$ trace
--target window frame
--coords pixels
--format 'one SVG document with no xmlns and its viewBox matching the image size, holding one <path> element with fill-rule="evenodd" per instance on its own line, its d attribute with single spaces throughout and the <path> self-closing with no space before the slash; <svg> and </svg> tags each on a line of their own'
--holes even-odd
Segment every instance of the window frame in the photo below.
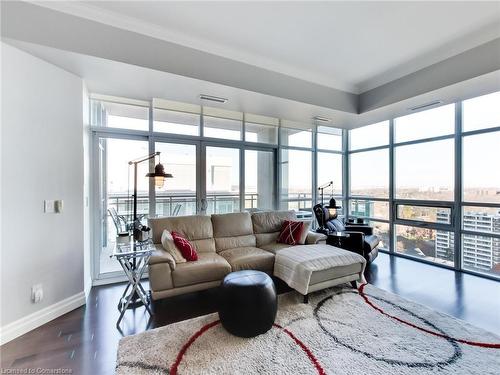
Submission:
<svg viewBox="0 0 500 375">
<path fill-rule="evenodd" d="M 495 208 L 500 209 L 500 203 L 482 202 L 472 202 L 463 200 L 463 140 L 465 136 L 492 133 L 500 131 L 500 126 L 467 131 L 463 130 L 463 120 L 462 111 L 465 99 L 455 102 L 455 128 L 453 134 L 444 135 L 401 142 L 395 142 L 395 117 L 389 119 L 389 144 L 385 146 L 370 147 L 362 149 L 351 150 L 350 148 L 344 149 L 346 153 L 345 169 L 349 170 L 350 155 L 355 153 L 389 148 L 389 197 L 385 199 L 376 198 L 368 196 L 352 195 L 351 190 L 349 173 L 344 173 L 344 178 L 347 178 L 346 185 L 346 192 L 347 206 L 353 200 L 360 200 L 383 201 L 389 203 L 389 220 L 382 220 L 378 218 L 363 217 L 366 221 L 383 222 L 389 223 L 390 239 L 389 250 L 379 249 L 383 252 L 442 267 L 495 280 L 500 280 L 500 275 L 482 272 L 465 268 L 463 263 L 462 244 L 463 234 L 483 236 L 500 239 L 500 233 L 474 231 L 463 229 L 463 207 L 468 206 Z M 450 201 L 443 201 L 404 199 L 395 198 L 395 147 L 441 140 L 454 139 L 454 199 Z M 423 228 L 448 231 L 454 234 L 454 267 L 397 253 L 395 247 L 396 225 L 404 225 Z M 450 224 L 434 223 L 417 220 L 405 220 L 397 217 L 397 206 L 402 204 L 416 206 L 442 207 L 451 209 Z M 350 210 L 346 210 L 346 217 L 357 217 L 350 215 Z M 350 133 L 346 130 L 347 145 Z M 448 105 L 452 103 L 443 103 L 440 105 Z"/>
</svg>

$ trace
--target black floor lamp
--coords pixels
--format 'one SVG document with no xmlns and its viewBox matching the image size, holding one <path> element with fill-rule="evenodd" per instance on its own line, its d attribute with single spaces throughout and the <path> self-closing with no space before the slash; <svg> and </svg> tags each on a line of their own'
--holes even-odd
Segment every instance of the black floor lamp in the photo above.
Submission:
<svg viewBox="0 0 500 375">
<path fill-rule="evenodd" d="M 138 178 L 137 174 L 138 164 L 156 158 L 158 155 L 158 163 L 155 167 L 154 172 L 147 173 L 145 177 L 154 178 L 155 180 L 155 187 L 159 188 L 163 187 L 165 178 L 173 178 L 172 174 L 165 172 L 164 167 L 160 162 L 159 156 L 161 152 L 156 152 L 146 156 L 128 162 L 129 166 L 133 165 L 134 184 L 133 193 L 133 220 L 132 224 L 133 238 L 133 250 L 136 251 L 136 242 L 143 237 L 139 236 L 139 235 L 142 228 L 137 213 L 137 190 Z M 139 297 L 136 292 L 132 299 L 133 303 L 130 303 L 129 307 L 136 307 L 142 304 Z M 136 260 L 134 257 L 132 266 L 135 271 L 136 268 Z"/>
<path fill-rule="evenodd" d="M 318 189 L 321 193 L 321 205 L 323 205 L 324 199 L 324 189 L 330 186 L 332 186 L 332 196 L 333 194 L 333 181 L 329 181 L 329 182 L 319 187 L 318 188 Z"/>
</svg>

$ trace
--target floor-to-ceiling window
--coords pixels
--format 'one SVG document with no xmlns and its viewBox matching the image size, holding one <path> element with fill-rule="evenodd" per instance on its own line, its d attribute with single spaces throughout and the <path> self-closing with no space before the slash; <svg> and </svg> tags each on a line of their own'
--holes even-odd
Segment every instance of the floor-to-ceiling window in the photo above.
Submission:
<svg viewBox="0 0 500 375">
<path fill-rule="evenodd" d="M 390 249 L 389 212 L 389 198 L 390 194 L 389 171 L 389 120 L 367 126 L 351 130 L 349 136 L 349 196 L 348 215 L 363 218 L 374 227 L 374 232 L 381 237 L 381 249 Z"/>
<path fill-rule="evenodd" d="M 343 215 L 344 202 L 343 189 L 343 167 L 344 163 L 343 140 L 343 130 L 330 127 L 330 126 L 318 125 L 316 131 L 316 171 L 316 188 L 328 186 L 321 190 L 317 190 L 317 201 L 323 204 L 328 203 L 329 198 L 332 197 L 336 199 L 336 203 L 343 208 L 338 211 L 339 215 Z M 321 202 L 321 191 L 323 191 L 323 202 Z"/>
<path fill-rule="evenodd" d="M 455 104 L 443 106 L 394 119 L 394 217 L 395 252 L 453 266 L 455 262 L 452 211 L 454 207 L 455 183 Z"/>
<path fill-rule="evenodd" d="M 313 137 L 312 124 L 305 124 L 288 121 L 282 121 L 280 131 L 280 208 L 301 211 L 301 213 L 307 212 L 310 217 L 312 207 L 313 193 Z"/>
<path fill-rule="evenodd" d="M 467 100 L 462 103 L 462 173 L 461 236 L 462 268 L 500 277 L 500 91 L 492 94 Z"/>
<path fill-rule="evenodd" d="M 416 112 L 380 123 L 351 130 L 349 134 L 349 215 L 368 219 L 382 237 L 384 248 L 402 255 L 451 267 L 489 275 L 493 277 L 500 276 L 500 168 L 500 92 Z"/>
</svg>

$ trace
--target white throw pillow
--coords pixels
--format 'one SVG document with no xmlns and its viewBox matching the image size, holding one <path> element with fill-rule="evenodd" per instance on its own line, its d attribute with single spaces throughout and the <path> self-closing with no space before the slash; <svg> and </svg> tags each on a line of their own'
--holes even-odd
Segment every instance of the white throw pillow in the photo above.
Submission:
<svg viewBox="0 0 500 375">
<path fill-rule="evenodd" d="M 311 221 L 303 221 L 304 225 L 303 224 L 303 228 L 299 242 L 301 245 L 305 244 L 307 236 L 311 226 Z"/>
<path fill-rule="evenodd" d="M 171 234 L 168 230 L 165 229 L 162 234 L 161 238 L 161 242 L 163 247 L 174 259 L 176 263 L 182 263 L 186 262 L 186 260 L 182 255 L 182 254 L 175 244 L 173 238 Z"/>
</svg>

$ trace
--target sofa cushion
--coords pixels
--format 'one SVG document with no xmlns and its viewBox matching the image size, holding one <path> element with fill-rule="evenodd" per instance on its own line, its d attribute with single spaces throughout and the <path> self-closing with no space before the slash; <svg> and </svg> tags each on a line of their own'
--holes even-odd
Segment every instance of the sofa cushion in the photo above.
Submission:
<svg viewBox="0 0 500 375">
<path fill-rule="evenodd" d="M 195 247 L 197 253 L 206 252 L 215 252 L 215 241 L 212 237 L 207 239 L 195 240 L 190 240 L 191 244 Z"/>
<path fill-rule="evenodd" d="M 251 216 L 248 212 L 244 212 L 240 213 L 236 213 L 212 215 L 212 222 L 215 240 L 215 244 L 217 252 L 233 248 L 244 247 L 255 247 L 256 241 L 253 231 Z"/>
<path fill-rule="evenodd" d="M 268 243 L 264 245 L 259 246 L 259 248 L 274 253 L 272 254 L 276 254 L 277 251 L 290 247 L 291 246 L 286 244 L 280 243 L 275 242 L 273 243 Z"/>
<path fill-rule="evenodd" d="M 227 261 L 222 257 L 214 253 L 199 253 L 197 261 L 188 262 L 179 264 L 176 265 L 176 269 L 172 273 L 173 286 L 178 287 L 213 281 L 222 280 L 227 273 L 231 272 L 231 267 Z"/>
<path fill-rule="evenodd" d="M 253 213 L 251 217 L 253 226 L 253 230 L 255 234 L 265 233 L 280 232 L 282 224 L 284 220 L 296 220 L 296 213 L 292 210 L 290 211 L 271 211 L 259 212 Z"/>
<path fill-rule="evenodd" d="M 303 222 L 303 228 L 301 234 L 301 236 L 299 240 L 299 244 L 305 244 L 306 242 L 307 237 L 310 230 L 311 225 L 312 225 L 311 221 L 305 220 Z"/>
<path fill-rule="evenodd" d="M 291 245 L 295 245 L 299 244 L 302 234 L 304 227 L 304 223 L 300 221 L 291 221 L 285 220 L 282 225 L 281 231 L 278 237 L 277 242 Z"/>
<path fill-rule="evenodd" d="M 198 253 L 205 252 L 215 252 L 215 243 L 213 237 L 212 221 L 209 216 L 195 215 L 197 216 L 163 217 L 165 218 L 152 218 L 148 219 L 149 226 L 152 228 L 153 239 L 153 243 L 160 243 L 163 230 L 165 229 L 178 232 L 192 243 Z"/>
<path fill-rule="evenodd" d="M 311 274 L 310 285 L 320 283 L 325 281 L 337 279 L 346 276 L 360 273 L 363 268 L 363 263 L 354 263 L 354 264 L 332 268 L 324 269 L 326 270 L 316 271 Z"/>
<path fill-rule="evenodd" d="M 182 257 L 186 259 L 188 262 L 191 261 L 195 261 L 198 259 L 198 255 L 196 251 L 194 246 L 184 237 L 179 233 L 178 232 L 172 231 L 171 235 L 172 235 L 175 246 L 179 249 L 182 254 Z"/>
<path fill-rule="evenodd" d="M 171 231 L 169 232 L 175 231 L 186 237 L 189 241 L 213 238 L 212 222 L 209 216 L 194 215 L 192 216 L 164 217 L 162 218 L 152 218 L 148 219 L 149 226 L 152 228 L 153 236 L 153 243 L 161 243 L 161 236 L 164 229 Z"/>
<path fill-rule="evenodd" d="M 263 245 L 276 243 L 280 232 L 278 231 L 279 232 L 263 233 L 255 234 L 256 240 L 256 246 L 260 248 L 262 248 Z"/>
<path fill-rule="evenodd" d="M 182 255 L 181 251 L 179 250 L 175 244 L 174 240 L 171 233 L 166 229 L 164 229 L 161 238 L 161 243 L 165 251 L 169 253 L 172 256 L 176 263 L 182 263 L 186 262 L 186 260 Z"/>
<path fill-rule="evenodd" d="M 248 235 L 253 235 L 253 230 L 251 217 L 248 212 L 241 212 L 239 213 L 219 214 L 215 214 L 211 216 L 212 223 L 213 227 L 213 235 L 215 238 L 224 237 L 232 237 Z"/>
<path fill-rule="evenodd" d="M 269 273 L 273 272 L 274 260 L 274 255 L 270 252 L 254 247 L 243 247 L 241 248 L 237 248 L 225 250 L 219 253 L 223 257 L 229 262 L 233 271 L 249 269 L 263 271 Z"/>
<path fill-rule="evenodd" d="M 228 237 L 216 238 L 215 243 L 217 252 L 229 249 L 243 247 L 256 247 L 256 239 L 254 235 L 246 235 L 244 236 Z"/>
</svg>

